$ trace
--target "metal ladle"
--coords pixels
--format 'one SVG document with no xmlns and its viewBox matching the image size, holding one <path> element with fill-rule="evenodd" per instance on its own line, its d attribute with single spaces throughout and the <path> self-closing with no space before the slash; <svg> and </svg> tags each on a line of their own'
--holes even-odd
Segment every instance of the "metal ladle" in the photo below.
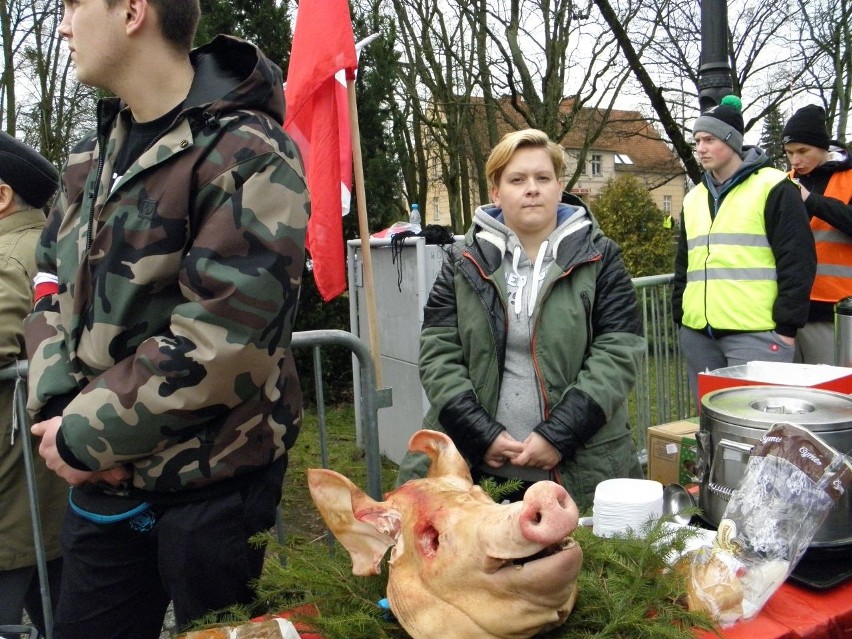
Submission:
<svg viewBox="0 0 852 639">
<path fill-rule="evenodd" d="M 671 516 L 673 522 L 679 525 L 689 525 L 692 516 L 684 511 L 690 508 L 697 507 L 693 495 L 683 486 L 676 483 L 672 483 L 663 486 L 663 515 Z"/>
</svg>

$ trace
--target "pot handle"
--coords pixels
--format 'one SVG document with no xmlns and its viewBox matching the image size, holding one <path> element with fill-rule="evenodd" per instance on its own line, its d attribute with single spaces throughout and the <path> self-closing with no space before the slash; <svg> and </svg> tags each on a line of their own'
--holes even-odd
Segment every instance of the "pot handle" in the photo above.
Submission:
<svg viewBox="0 0 852 639">
<path fill-rule="evenodd" d="M 725 485 L 716 481 L 716 477 L 717 463 L 719 460 L 721 449 L 727 449 L 744 455 L 749 456 L 753 448 L 753 444 L 729 440 L 723 438 L 719 441 L 717 449 L 714 453 L 710 473 L 710 479 L 708 483 L 708 489 L 714 494 L 727 501 L 731 498 L 734 488 Z M 724 462 L 725 455 L 721 455 Z"/>
</svg>

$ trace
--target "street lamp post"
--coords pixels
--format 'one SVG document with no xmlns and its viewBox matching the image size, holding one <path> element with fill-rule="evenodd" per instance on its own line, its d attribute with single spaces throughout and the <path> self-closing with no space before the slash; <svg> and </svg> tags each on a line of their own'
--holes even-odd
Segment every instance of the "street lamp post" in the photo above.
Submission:
<svg viewBox="0 0 852 639">
<path fill-rule="evenodd" d="M 700 111 L 703 112 L 719 103 L 723 97 L 732 93 L 732 79 L 727 53 L 727 35 L 728 31 L 727 4 L 725 0 L 701 0 L 701 51 L 698 86 Z"/>
</svg>

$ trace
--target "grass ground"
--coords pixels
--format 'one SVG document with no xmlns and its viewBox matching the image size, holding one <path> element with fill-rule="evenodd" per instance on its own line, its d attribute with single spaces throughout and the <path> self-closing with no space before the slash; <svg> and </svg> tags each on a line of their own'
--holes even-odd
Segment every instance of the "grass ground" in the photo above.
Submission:
<svg viewBox="0 0 852 639">
<path fill-rule="evenodd" d="M 286 534 L 312 539 L 324 534 L 325 527 L 310 497 L 305 472 L 308 468 L 322 468 L 319 426 L 315 410 L 306 410 L 303 425 L 297 442 L 290 452 L 288 469 L 285 478 L 282 502 L 283 506 L 284 529 Z M 356 436 L 354 406 L 347 404 L 326 409 L 326 420 L 329 467 L 347 477 L 362 489 L 366 489 L 366 468 L 363 450 L 357 445 Z M 391 489 L 397 474 L 397 466 L 388 460 L 382 459 L 382 482 L 383 492 Z"/>
</svg>

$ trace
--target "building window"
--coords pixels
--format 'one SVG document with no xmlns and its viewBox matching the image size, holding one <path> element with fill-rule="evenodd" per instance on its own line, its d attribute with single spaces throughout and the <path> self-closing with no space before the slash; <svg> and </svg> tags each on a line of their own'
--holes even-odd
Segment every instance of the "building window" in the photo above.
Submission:
<svg viewBox="0 0 852 639">
<path fill-rule="evenodd" d="M 663 195 L 663 210 L 666 215 L 671 215 L 672 209 L 672 195 Z"/>
<path fill-rule="evenodd" d="M 591 176 L 602 176 L 602 154 L 592 154 L 590 163 L 591 167 Z"/>
<path fill-rule="evenodd" d="M 434 195 L 433 200 L 433 218 L 435 222 L 440 222 L 440 213 L 438 201 L 438 197 Z"/>
<path fill-rule="evenodd" d="M 632 160 L 628 155 L 621 153 L 616 153 L 614 156 L 614 161 L 616 165 L 630 165 L 634 164 Z"/>
</svg>

